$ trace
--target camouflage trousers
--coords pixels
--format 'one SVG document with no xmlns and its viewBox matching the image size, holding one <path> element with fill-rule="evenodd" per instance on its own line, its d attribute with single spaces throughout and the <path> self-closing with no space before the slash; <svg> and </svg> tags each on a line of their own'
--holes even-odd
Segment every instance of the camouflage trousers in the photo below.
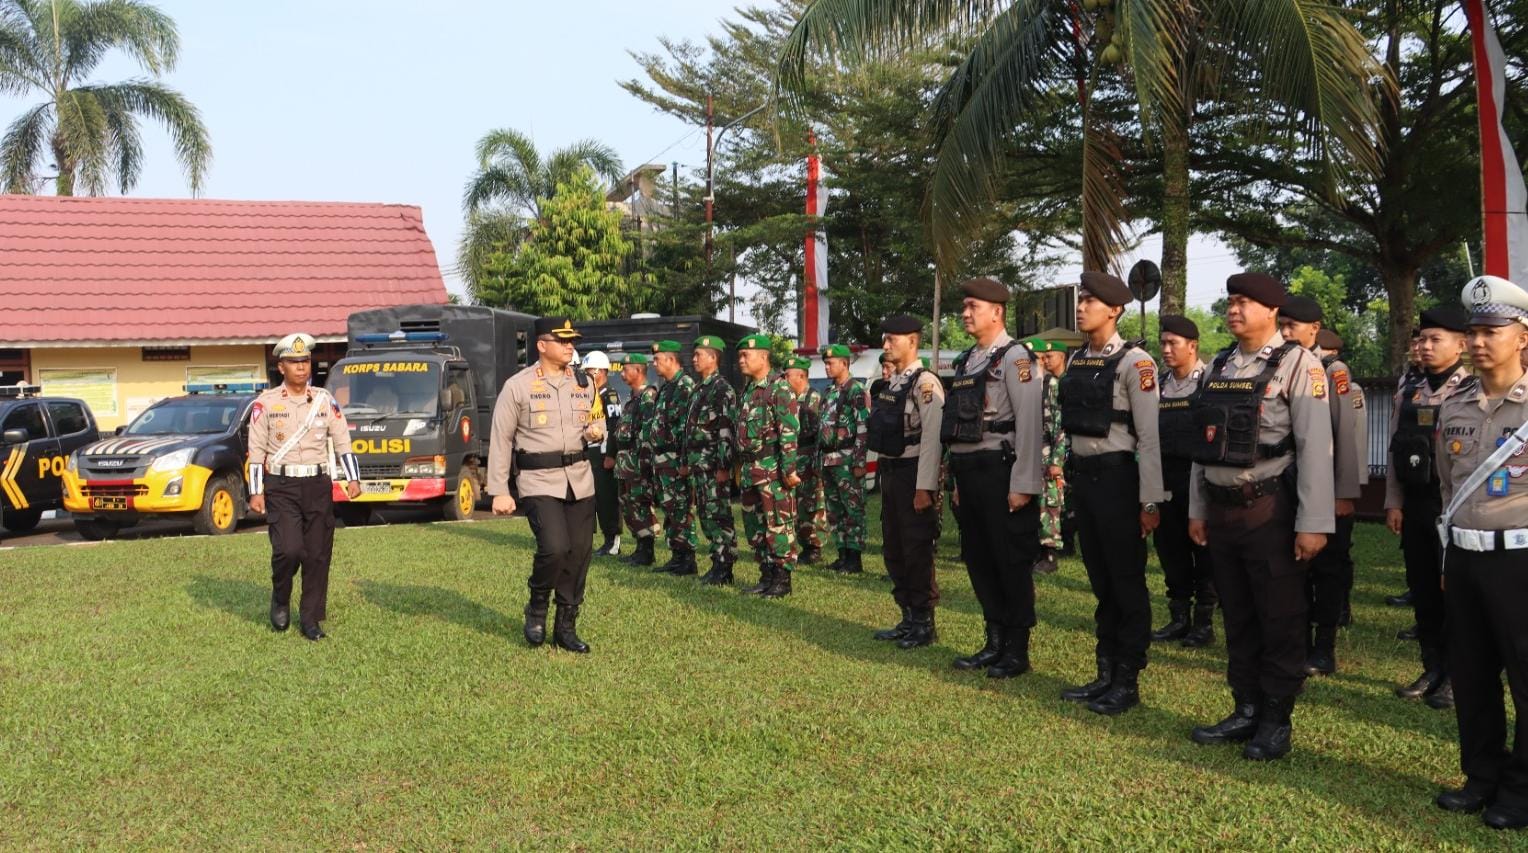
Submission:
<svg viewBox="0 0 1528 853">
<path fill-rule="evenodd" d="M 1065 488 L 1053 478 L 1047 478 L 1045 482 L 1040 514 L 1040 544 L 1042 548 L 1058 550 L 1063 547 L 1064 540 L 1062 530 L 1063 519 L 1065 512 Z"/>
<path fill-rule="evenodd" d="M 620 497 L 622 518 L 627 528 L 639 539 L 656 536 L 660 528 L 656 516 L 652 491 L 653 475 L 651 469 L 644 469 L 638 477 L 620 478 Z"/>
<path fill-rule="evenodd" d="M 663 527 L 670 550 L 674 553 L 689 553 L 694 551 L 697 539 L 691 517 L 691 504 L 688 478 L 679 474 L 676 468 L 656 467 L 656 479 L 658 490 L 657 501 L 663 512 Z"/>
<path fill-rule="evenodd" d="M 700 527 L 710 544 L 710 553 L 713 560 L 736 561 L 737 542 L 730 495 L 731 485 L 730 477 L 724 482 L 718 482 L 716 470 L 691 470 L 690 480 L 696 502 L 695 509 Z"/>
<path fill-rule="evenodd" d="M 773 563 L 791 570 L 795 555 L 795 523 L 794 500 L 790 489 L 777 480 L 772 479 L 764 483 L 744 485 L 741 500 L 745 530 L 748 540 L 761 564 Z"/>
<path fill-rule="evenodd" d="M 800 551 L 810 548 L 821 549 L 824 542 L 819 531 L 826 522 L 823 470 L 817 457 L 802 455 L 797 471 L 802 480 L 794 490 L 796 536 Z"/>
<path fill-rule="evenodd" d="M 855 476 L 852 464 L 841 464 L 823 468 L 825 508 L 829 530 L 837 537 L 839 547 L 857 551 L 864 551 L 866 525 L 863 477 Z"/>
</svg>

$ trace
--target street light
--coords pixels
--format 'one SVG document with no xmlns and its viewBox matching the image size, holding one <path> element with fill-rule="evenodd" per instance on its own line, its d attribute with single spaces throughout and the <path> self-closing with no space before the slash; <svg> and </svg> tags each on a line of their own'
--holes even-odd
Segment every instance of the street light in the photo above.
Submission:
<svg viewBox="0 0 1528 853">
<path fill-rule="evenodd" d="M 713 136 L 713 97 L 708 94 L 707 101 L 707 144 L 706 167 L 706 192 L 704 198 L 706 227 L 705 252 L 707 280 L 709 281 L 712 269 L 714 218 L 714 152 L 726 132 L 764 109 L 765 104 L 761 104 L 720 128 Z M 735 322 L 735 275 L 729 283 L 729 322 Z"/>
</svg>

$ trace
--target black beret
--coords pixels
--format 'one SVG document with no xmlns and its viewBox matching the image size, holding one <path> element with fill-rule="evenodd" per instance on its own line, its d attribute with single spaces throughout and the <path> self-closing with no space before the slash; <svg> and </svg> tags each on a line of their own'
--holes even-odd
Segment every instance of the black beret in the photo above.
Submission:
<svg viewBox="0 0 1528 853">
<path fill-rule="evenodd" d="M 906 334 L 921 333 L 923 326 L 922 321 L 910 315 L 900 314 L 887 318 L 881 325 L 882 333 L 893 334 Z"/>
<path fill-rule="evenodd" d="M 1006 304 L 1011 296 L 1007 287 L 995 279 L 988 277 L 981 277 L 968 280 L 961 287 L 962 295 L 991 303 Z"/>
<path fill-rule="evenodd" d="M 1451 305 L 1434 307 L 1421 312 L 1421 320 L 1414 336 L 1418 336 L 1423 329 L 1436 328 L 1462 333 L 1468 332 L 1469 316 L 1462 307 Z"/>
<path fill-rule="evenodd" d="M 1186 339 L 1193 340 L 1199 340 L 1199 331 L 1196 324 L 1188 318 L 1180 315 L 1161 315 L 1160 320 L 1161 332 L 1174 334 Z"/>
<path fill-rule="evenodd" d="M 1268 307 L 1281 308 L 1286 304 L 1288 294 L 1283 285 L 1275 278 L 1265 273 L 1251 272 L 1233 274 L 1227 280 L 1227 293 L 1231 295 L 1242 295 Z"/>
<path fill-rule="evenodd" d="M 1080 283 L 1082 290 L 1110 306 L 1117 307 L 1126 305 L 1132 301 L 1134 297 L 1125 282 L 1113 275 L 1101 272 L 1087 271 L 1081 274 Z"/>
<path fill-rule="evenodd" d="M 549 335 L 561 341 L 577 340 L 583 337 L 572 326 L 570 319 L 564 316 L 548 316 L 538 318 L 534 325 L 534 336 L 538 338 Z"/>
<path fill-rule="evenodd" d="M 1340 351 L 1343 347 L 1343 339 L 1334 331 L 1327 328 L 1321 328 L 1317 333 L 1315 341 L 1316 345 L 1324 350 L 1331 351 Z"/>
<path fill-rule="evenodd" d="M 1303 323 L 1321 322 L 1325 319 L 1319 303 L 1308 297 L 1301 295 L 1289 295 L 1280 312 L 1280 318 L 1294 320 Z"/>
</svg>

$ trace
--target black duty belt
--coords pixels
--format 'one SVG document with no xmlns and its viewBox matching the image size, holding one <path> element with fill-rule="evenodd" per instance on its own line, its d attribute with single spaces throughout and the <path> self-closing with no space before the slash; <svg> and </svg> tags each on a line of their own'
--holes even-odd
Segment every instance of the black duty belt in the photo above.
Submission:
<svg viewBox="0 0 1528 853">
<path fill-rule="evenodd" d="M 1284 476 L 1280 475 L 1258 481 L 1226 486 L 1212 484 L 1207 481 L 1203 483 L 1204 493 L 1208 501 L 1220 506 L 1238 508 L 1245 508 L 1263 497 L 1278 493 L 1283 487 Z"/>
<path fill-rule="evenodd" d="M 994 449 L 968 452 L 949 452 L 949 466 L 952 471 L 968 471 L 973 469 L 994 466 L 1006 467 L 1012 463 L 1005 460 L 1006 454 L 1003 450 Z"/>
<path fill-rule="evenodd" d="M 878 468 L 885 469 L 915 466 L 919 460 L 917 457 L 880 457 L 877 462 Z"/>
<path fill-rule="evenodd" d="M 1136 461 L 1135 453 L 1131 451 L 1117 451 L 1093 455 L 1086 455 L 1074 454 L 1067 460 L 1067 467 L 1078 473 L 1094 473 L 1108 469 L 1133 465 Z"/>
<path fill-rule="evenodd" d="M 515 454 L 515 461 L 518 468 L 523 471 L 530 470 L 542 470 L 564 468 L 570 467 L 579 462 L 585 461 L 584 453 L 541 452 L 537 453 L 518 451 Z"/>
</svg>

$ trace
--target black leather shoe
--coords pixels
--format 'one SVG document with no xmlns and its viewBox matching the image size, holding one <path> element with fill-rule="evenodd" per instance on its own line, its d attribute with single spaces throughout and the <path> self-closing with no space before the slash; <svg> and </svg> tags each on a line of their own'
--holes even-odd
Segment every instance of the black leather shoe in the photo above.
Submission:
<svg viewBox="0 0 1528 853">
<path fill-rule="evenodd" d="M 1293 696 L 1265 700 L 1260 710 L 1256 732 L 1253 737 L 1245 746 L 1242 754 L 1244 759 L 1258 761 L 1279 760 L 1292 750 L 1292 729 L 1291 716 L 1295 700 Z"/>
<path fill-rule="evenodd" d="M 575 606 L 558 606 L 556 610 L 554 621 L 553 638 L 554 645 L 568 651 L 581 654 L 589 653 L 590 647 L 577 636 L 576 625 L 579 609 Z"/>
<path fill-rule="evenodd" d="M 1170 611 L 1170 621 L 1162 627 L 1152 632 L 1151 637 L 1153 641 L 1161 641 L 1180 640 L 1186 637 L 1190 630 L 1190 605 L 1188 601 L 1170 601 L 1169 605 Z"/>
<path fill-rule="evenodd" d="M 1002 656 L 1002 627 L 992 622 L 987 622 L 985 628 L 985 645 L 973 654 L 956 658 L 952 663 L 953 668 L 964 671 L 988 667 L 997 662 Z"/>
<path fill-rule="evenodd" d="M 1213 624 L 1194 625 L 1185 637 L 1181 640 L 1180 645 L 1185 648 L 1200 648 L 1214 643 L 1215 636 Z"/>
<path fill-rule="evenodd" d="M 1427 669 L 1418 678 L 1408 685 L 1396 687 L 1394 691 L 1397 696 L 1408 699 L 1419 699 L 1432 691 L 1445 678 L 1441 671 L 1433 669 Z"/>
<path fill-rule="evenodd" d="M 603 542 L 595 551 L 595 555 L 602 556 L 606 556 L 611 555 L 612 547 L 615 543 L 614 537 L 606 536 Z"/>
<path fill-rule="evenodd" d="M 876 631 L 873 636 L 875 640 L 888 641 L 900 640 L 908 630 L 912 619 L 912 609 L 905 606 L 901 608 L 901 621 L 892 627 Z"/>
<path fill-rule="evenodd" d="M 1455 698 L 1450 679 L 1445 678 L 1430 692 L 1425 696 L 1424 701 L 1427 706 L 1436 710 L 1445 710 L 1453 708 L 1455 704 Z"/>
<path fill-rule="evenodd" d="M 1121 664 L 1116 666 L 1109 690 L 1096 699 L 1088 703 L 1087 708 L 1094 713 L 1110 716 L 1118 715 L 1139 704 L 1138 680 L 1138 671 L 1133 665 Z"/>
<path fill-rule="evenodd" d="M 1401 594 L 1388 596 L 1385 598 L 1385 602 L 1388 606 L 1397 607 L 1408 607 L 1412 605 L 1412 595 L 1409 589 Z"/>
<path fill-rule="evenodd" d="M 1079 702 L 1090 702 L 1098 698 L 1108 691 L 1113 677 L 1113 664 L 1112 659 L 1100 656 L 1097 660 L 1097 677 L 1094 681 L 1081 685 L 1063 690 L 1060 695 L 1064 700 Z"/>
<path fill-rule="evenodd" d="M 269 616 L 270 624 L 273 630 L 277 632 L 283 632 L 289 629 L 290 621 L 290 614 L 288 605 L 272 602 Z"/>
<path fill-rule="evenodd" d="M 1457 789 L 1444 789 L 1435 798 L 1435 804 L 1442 809 L 1453 812 L 1468 813 L 1479 812 L 1488 805 L 1494 793 L 1491 789 L 1484 787 L 1475 787 L 1468 784 Z"/>
<path fill-rule="evenodd" d="M 323 639 L 327 636 L 318 625 L 301 625 L 300 630 L 303 637 L 310 641 L 317 641 Z"/>
<path fill-rule="evenodd" d="M 1414 641 L 1418 639 L 1418 627 L 1414 623 L 1413 625 L 1396 633 L 1396 639 L 1404 641 Z"/>
<path fill-rule="evenodd" d="M 1191 731 L 1191 738 L 1194 742 L 1204 745 L 1210 745 L 1251 740 L 1256 731 L 1259 712 L 1259 707 L 1257 703 L 1239 698 L 1232 713 L 1213 725 L 1196 727 Z"/>
<path fill-rule="evenodd" d="M 1528 826 L 1528 809 L 1500 804 L 1493 804 L 1486 808 L 1482 816 L 1482 821 L 1489 827 L 1496 829 L 1522 829 Z"/>
</svg>

